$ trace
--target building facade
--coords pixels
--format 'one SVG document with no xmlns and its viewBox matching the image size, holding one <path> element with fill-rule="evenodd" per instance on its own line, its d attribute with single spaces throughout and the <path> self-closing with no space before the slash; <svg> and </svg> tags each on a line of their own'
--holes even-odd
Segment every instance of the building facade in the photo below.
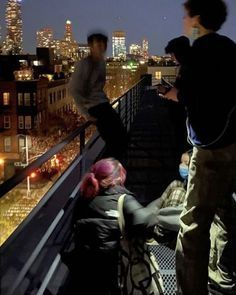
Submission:
<svg viewBox="0 0 236 295">
<path fill-rule="evenodd" d="M 152 84 L 155 85 L 161 83 L 162 79 L 164 79 L 169 82 L 172 83 L 175 81 L 179 71 L 179 67 L 175 66 L 149 66 L 148 69 L 148 74 L 151 74 L 152 76 Z"/>
<path fill-rule="evenodd" d="M 87 57 L 88 55 L 89 57 L 90 51 L 90 46 L 89 48 L 88 44 L 79 44 L 79 50 L 78 48 L 79 52 L 78 55 L 79 59 L 82 59 Z"/>
<path fill-rule="evenodd" d="M 7 32 L 5 41 L 3 47 L 3 52 L 9 54 L 18 54 L 22 53 L 23 49 L 23 27 L 22 18 L 21 5 L 21 1 L 19 0 L 8 0 L 6 8 L 6 16 L 5 14 L 6 22 L 6 26 Z"/>
<path fill-rule="evenodd" d="M 14 175 L 16 167 L 15 163 L 22 162 L 25 154 L 23 149 L 25 145 L 25 135 L 31 133 L 33 130 L 38 129 L 47 121 L 47 93 L 48 83 L 47 79 L 40 79 L 42 80 L 20 81 L 0 81 L 0 160 L 4 163 L 3 168 L 4 172 L 3 175 L 4 179 L 7 179 Z"/>
<path fill-rule="evenodd" d="M 73 40 L 72 31 L 72 24 L 70 20 L 68 20 L 66 21 L 65 30 L 65 35 L 64 39 L 69 42 L 75 41 Z"/>
<path fill-rule="evenodd" d="M 129 48 L 129 54 L 137 56 L 141 56 L 142 54 L 142 47 L 138 44 L 131 44 Z"/>
<path fill-rule="evenodd" d="M 50 47 L 53 40 L 53 30 L 50 28 L 42 28 L 41 30 L 37 31 L 37 47 L 42 48 L 48 48 Z"/>
<path fill-rule="evenodd" d="M 48 108 L 47 108 L 49 116 L 53 116 L 54 115 L 59 116 L 63 118 L 64 114 L 65 114 L 70 111 L 76 112 L 76 106 L 75 106 L 73 97 L 70 95 L 69 90 L 69 80 L 67 79 L 61 79 L 63 80 L 53 81 L 49 82 L 47 93 L 48 101 Z"/>
<path fill-rule="evenodd" d="M 126 33 L 123 31 L 114 31 L 112 37 L 112 42 L 113 58 L 117 59 L 121 59 L 125 60 L 126 58 L 127 51 L 126 46 Z"/>
<path fill-rule="evenodd" d="M 149 44 L 148 40 L 144 39 L 143 38 L 142 45 L 142 54 L 145 60 L 148 60 L 149 56 Z"/>
</svg>

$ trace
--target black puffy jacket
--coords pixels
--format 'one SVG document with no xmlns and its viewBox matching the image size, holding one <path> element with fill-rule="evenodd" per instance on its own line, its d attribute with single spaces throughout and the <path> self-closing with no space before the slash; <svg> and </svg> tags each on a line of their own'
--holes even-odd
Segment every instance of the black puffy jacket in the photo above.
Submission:
<svg viewBox="0 0 236 295">
<path fill-rule="evenodd" d="M 112 252 L 118 248 L 120 237 L 120 232 L 118 224 L 118 213 L 117 209 L 119 197 L 123 194 L 126 194 L 124 205 L 124 213 L 126 225 L 126 230 L 129 235 L 142 238 L 146 238 L 152 235 L 156 220 L 150 209 L 144 208 L 137 202 L 132 193 L 131 193 L 124 188 L 119 186 L 117 186 L 104 191 L 103 194 L 91 200 L 87 200 L 81 197 L 79 198 L 74 211 L 73 221 L 76 240 L 76 247 L 78 252 L 82 253 L 86 252 L 103 254 Z"/>
</svg>

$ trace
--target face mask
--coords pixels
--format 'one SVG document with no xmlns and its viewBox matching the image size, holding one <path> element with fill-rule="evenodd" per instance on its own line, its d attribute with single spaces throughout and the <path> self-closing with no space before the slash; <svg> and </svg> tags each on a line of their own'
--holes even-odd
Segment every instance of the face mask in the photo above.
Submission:
<svg viewBox="0 0 236 295">
<path fill-rule="evenodd" d="M 188 178 L 189 172 L 189 170 L 187 166 L 184 166 L 180 165 L 179 170 L 180 176 L 185 180 L 189 179 Z"/>
</svg>

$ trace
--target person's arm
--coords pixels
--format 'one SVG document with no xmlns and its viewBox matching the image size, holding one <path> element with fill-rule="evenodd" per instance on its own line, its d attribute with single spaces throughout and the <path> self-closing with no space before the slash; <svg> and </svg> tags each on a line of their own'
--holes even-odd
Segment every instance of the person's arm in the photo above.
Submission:
<svg viewBox="0 0 236 295">
<path fill-rule="evenodd" d="M 136 237 L 148 237 L 152 235 L 153 233 L 154 228 L 156 224 L 156 220 L 155 216 L 151 210 L 142 206 L 141 204 L 137 202 L 135 198 L 127 195 L 125 198 L 124 207 L 124 214 L 126 226 L 126 229 L 128 233 L 129 234 Z"/>
<path fill-rule="evenodd" d="M 71 95 L 72 95 L 79 109 L 80 113 L 84 114 L 85 113 L 86 114 L 87 112 L 84 106 L 85 102 L 87 98 L 83 95 L 86 91 L 85 87 L 87 87 L 87 82 L 89 78 L 88 74 L 89 76 L 88 69 L 84 60 L 83 60 L 76 64 L 75 70 L 71 78 L 70 84 L 69 86 Z"/>
<path fill-rule="evenodd" d="M 177 102 L 179 101 L 178 96 L 178 89 L 174 87 L 170 89 L 164 96 L 166 99 L 171 100 Z"/>
<path fill-rule="evenodd" d="M 183 209 L 183 204 L 182 204 L 177 207 L 168 207 L 160 209 L 157 215 L 157 221 L 158 225 L 166 230 L 168 230 L 178 232 L 180 227 L 180 214 L 182 213 Z"/>
</svg>

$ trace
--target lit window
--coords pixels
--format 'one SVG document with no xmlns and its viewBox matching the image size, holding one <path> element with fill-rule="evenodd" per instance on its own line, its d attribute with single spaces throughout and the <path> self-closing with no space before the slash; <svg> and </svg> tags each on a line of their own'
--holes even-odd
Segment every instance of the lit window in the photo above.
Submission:
<svg viewBox="0 0 236 295">
<path fill-rule="evenodd" d="M 23 93 L 18 93 L 18 106 L 23 106 Z"/>
<path fill-rule="evenodd" d="M 25 116 L 25 129 L 31 129 L 32 123 L 32 121 L 31 116 Z"/>
<path fill-rule="evenodd" d="M 3 92 L 3 105 L 6 106 L 10 105 L 10 93 L 9 92 L 5 92 L 4 94 Z"/>
<path fill-rule="evenodd" d="M 11 120 L 10 116 L 4 116 L 4 128 L 6 129 L 10 129 L 11 127 Z"/>
<path fill-rule="evenodd" d="M 26 106 L 30 106 L 31 104 L 31 102 L 30 93 L 24 93 L 24 105 Z"/>
<path fill-rule="evenodd" d="M 162 72 L 158 71 L 156 72 L 155 73 L 155 77 L 157 80 L 161 80 L 162 78 Z"/>
<path fill-rule="evenodd" d="M 19 137 L 19 152 L 23 152 L 25 147 L 25 137 Z"/>
<path fill-rule="evenodd" d="M 20 129 L 24 129 L 24 117 L 22 116 L 18 116 L 18 128 Z"/>
<path fill-rule="evenodd" d="M 11 137 L 5 137 L 4 140 L 4 151 L 7 152 L 11 152 Z"/>
</svg>

